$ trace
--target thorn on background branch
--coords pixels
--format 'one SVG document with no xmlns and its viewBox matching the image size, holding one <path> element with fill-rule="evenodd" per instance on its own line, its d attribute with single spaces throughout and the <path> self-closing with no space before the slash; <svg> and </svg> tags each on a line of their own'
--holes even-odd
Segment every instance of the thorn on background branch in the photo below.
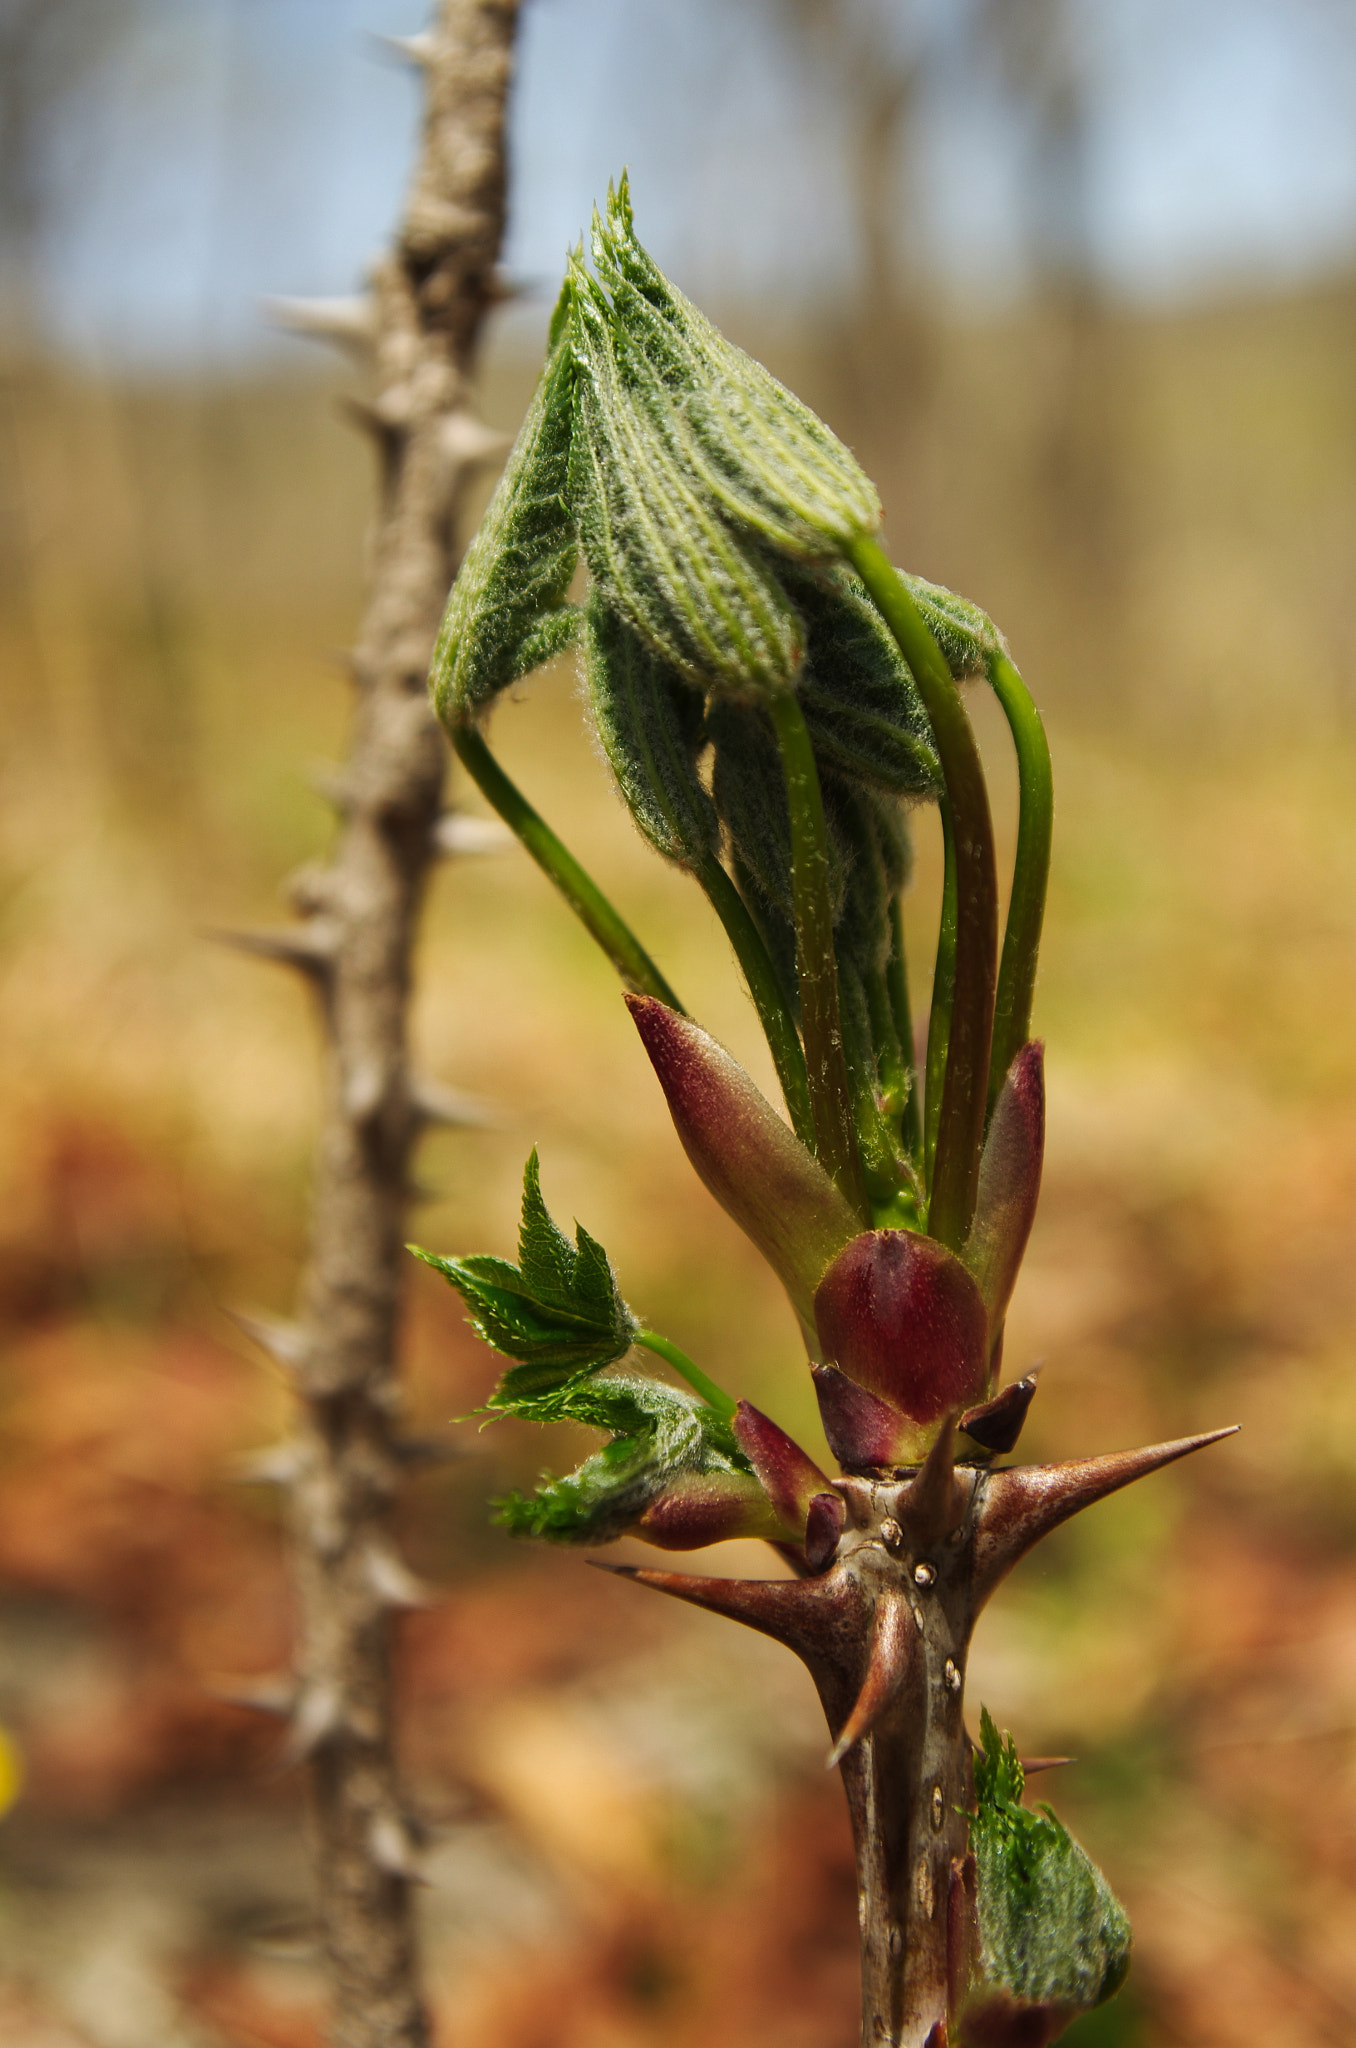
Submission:
<svg viewBox="0 0 1356 2048">
<path fill-rule="evenodd" d="M 282 1719 L 291 1719 L 296 1706 L 298 1689 L 295 1677 L 289 1673 L 278 1673 L 253 1677 L 225 1678 L 211 1684 L 209 1688 L 212 1696 L 226 1703 Z"/>
<path fill-rule="evenodd" d="M 340 297 L 301 297 L 281 296 L 264 299 L 264 309 L 275 325 L 300 337 L 327 342 L 368 359 L 374 353 L 377 331 L 376 305 L 368 294 Z"/>
<path fill-rule="evenodd" d="M 313 1355 L 313 1346 L 309 1333 L 300 1325 L 272 1319 L 256 1317 L 236 1310 L 227 1310 L 228 1314 L 237 1327 L 278 1364 L 291 1373 L 299 1373 L 308 1365 Z"/>
<path fill-rule="evenodd" d="M 435 822 L 432 834 L 434 848 L 439 854 L 450 857 L 484 855 L 508 850 L 516 843 L 513 834 L 499 820 L 483 818 L 459 811 L 448 811 Z"/>
<path fill-rule="evenodd" d="M 395 1609 L 417 1610 L 434 1604 L 440 1596 L 437 1590 L 417 1577 L 390 1546 L 374 1541 L 367 1550 L 364 1562 L 365 1575 L 372 1591 L 383 1605 Z"/>
<path fill-rule="evenodd" d="M 232 1475 L 238 1482 L 284 1486 L 291 1485 L 301 1473 L 305 1462 L 302 1446 L 296 1439 L 285 1439 L 277 1443 L 243 1454 L 233 1462 Z"/>
<path fill-rule="evenodd" d="M 408 1084 L 408 1096 L 411 1112 L 418 1121 L 425 1125 L 467 1129 L 493 1129 L 502 1127 L 502 1116 L 494 1105 L 470 1092 L 455 1089 L 422 1077 L 413 1077 Z"/>
<path fill-rule="evenodd" d="M 313 919 L 304 925 L 254 930 L 210 929 L 203 936 L 256 958 L 292 968 L 314 980 L 325 978 L 331 970 L 338 942 L 334 928 L 325 920 Z"/>
<path fill-rule="evenodd" d="M 423 31 L 407 37 L 403 37 L 375 32 L 371 33 L 371 42 L 400 62 L 421 70 L 427 70 L 432 64 L 438 52 L 438 41 L 430 31 Z"/>
<path fill-rule="evenodd" d="M 343 1721 L 342 1700 L 337 1686 L 323 1680 L 304 1686 L 293 1710 L 285 1752 L 288 1762 L 303 1761 L 340 1730 Z"/>
</svg>

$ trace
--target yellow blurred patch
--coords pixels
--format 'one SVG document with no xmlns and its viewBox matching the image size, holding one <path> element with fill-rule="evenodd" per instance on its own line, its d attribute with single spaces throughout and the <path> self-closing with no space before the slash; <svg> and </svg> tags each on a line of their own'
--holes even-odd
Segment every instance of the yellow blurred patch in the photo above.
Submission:
<svg viewBox="0 0 1356 2048">
<path fill-rule="evenodd" d="M 22 1789 L 24 1776 L 22 1756 L 16 1743 L 6 1730 L 0 1727 L 0 1816 L 14 1804 Z"/>
</svg>

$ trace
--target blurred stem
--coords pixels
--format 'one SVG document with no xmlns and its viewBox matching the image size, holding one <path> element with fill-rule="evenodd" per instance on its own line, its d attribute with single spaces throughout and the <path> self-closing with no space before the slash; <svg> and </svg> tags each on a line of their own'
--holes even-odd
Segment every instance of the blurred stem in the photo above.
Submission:
<svg viewBox="0 0 1356 2048">
<path fill-rule="evenodd" d="M 1013 879 L 998 979 L 988 1097 L 990 1111 L 1012 1061 L 1028 1037 L 1049 870 L 1053 821 L 1053 786 L 1050 753 L 1041 717 L 1015 665 L 1001 653 L 989 665 L 989 680 L 1007 718 L 1016 753 L 1019 787 L 1019 819 Z"/>
<path fill-rule="evenodd" d="M 721 1389 L 673 1342 L 654 1331 L 643 1329 L 634 1333 L 633 1343 L 649 1350 L 670 1366 L 717 1413 L 727 1419 L 733 1418 L 737 1407 L 736 1401 Z"/>
<path fill-rule="evenodd" d="M 980 756 L 960 694 L 943 657 L 902 580 L 876 541 L 861 537 L 850 544 L 847 553 L 908 662 L 931 723 L 952 816 L 956 872 L 956 921 L 954 989 L 944 1085 L 937 1127 L 929 1221 L 929 1233 L 955 1251 L 965 1243 L 973 1213 L 984 1128 L 997 972 L 997 879 L 988 798 Z"/>
<path fill-rule="evenodd" d="M 456 724 L 451 730 L 452 745 L 477 786 L 558 889 L 624 980 L 634 990 L 654 997 L 683 1014 L 683 1005 L 625 921 L 495 760 L 479 732 L 469 724 Z"/>
<path fill-rule="evenodd" d="M 891 905 L 891 950 L 886 969 L 886 984 L 896 1032 L 905 1063 L 908 1091 L 902 1114 L 902 1138 L 916 1165 L 921 1168 L 923 1146 L 920 1101 L 920 1079 L 917 1070 L 907 972 L 907 963 L 901 901 L 896 894 Z"/>
<path fill-rule="evenodd" d="M 949 806 L 944 797 L 938 805 L 944 844 L 944 877 L 936 956 L 934 970 L 926 1056 L 926 1089 L 924 1111 L 924 1183 L 931 1189 L 944 1092 L 953 1004 L 957 929 L 957 880 L 954 835 Z"/>
<path fill-rule="evenodd" d="M 802 1030 L 817 1155 L 845 1197 L 865 1222 L 869 1210 L 853 1114 L 852 1095 L 843 1045 L 824 811 L 812 743 L 799 701 L 790 687 L 771 690 L 766 700 L 779 743 L 790 817 L 793 899 Z"/>
<path fill-rule="evenodd" d="M 900 1043 L 891 1000 L 887 968 L 871 970 L 863 977 L 884 1111 L 892 1118 L 903 1119 L 911 1091 L 909 1067 Z"/>
<path fill-rule="evenodd" d="M 708 856 L 693 869 L 721 922 L 735 952 L 769 1046 L 795 1133 L 808 1148 L 814 1145 L 814 1130 L 806 1063 L 796 1026 L 767 946 L 733 880 L 713 854 Z"/>
</svg>

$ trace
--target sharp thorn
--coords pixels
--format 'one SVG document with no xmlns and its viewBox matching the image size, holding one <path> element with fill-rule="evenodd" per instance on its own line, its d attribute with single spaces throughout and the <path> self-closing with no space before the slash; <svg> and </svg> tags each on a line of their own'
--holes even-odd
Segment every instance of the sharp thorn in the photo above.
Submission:
<svg viewBox="0 0 1356 2048">
<path fill-rule="evenodd" d="M 296 1439 L 287 1439 L 242 1455 L 233 1462 L 232 1475 L 239 1482 L 284 1486 L 292 1484 L 300 1474 L 306 1461 L 302 1445 Z"/>
<path fill-rule="evenodd" d="M 843 1609 L 858 1597 L 847 1585 L 836 1586 L 832 1577 L 795 1580 L 733 1580 L 617 1564 L 590 1558 L 593 1566 L 740 1622 L 783 1643 L 813 1666 L 842 1626 Z"/>
<path fill-rule="evenodd" d="M 436 822 L 431 835 L 435 851 L 444 856 L 457 857 L 486 855 L 507 850 L 515 844 L 515 835 L 497 819 L 488 819 L 462 812 L 451 811 L 443 814 Z"/>
<path fill-rule="evenodd" d="M 294 1713 L 298 1696 L 297 1682 L 291 1674 L 281 1673 L 258 1677 L 226 1678 L 213 1682 L 208 1688 L 212 1696 L 224 1702 L 278 1718 L 289 1719 Z"/>
<path fill-rule="evenodd" d="M 447 415 L 439 431 L 439 440 L 443 457 L 453 467 L 475 468 L 493 462 L 502 463 L 512 445 L 512 437 L 488 426 L 468 411 L 460 410 Z"/>
<path fill-rule="evenodd" d="M 825 1768 L 836 1768 L 857 1742 L 867 1735 L 894 1699 L 908 1674 L 915 1627 L 905 1598 L 883 1594 L 877 1598 L 870 1655 L 867 1671 L 856 1701 L 827 1758 Z"/>
<path fill-rule="evenodd" d="M 292 1714 L 285 1754 L 288 1761 L 299 1762 L 312 1754 L 341 1728 L 343 1717 L 341 1696 L 337 1687 L 326 1681 L 303 1686 Z"/>
<path fill-rule="evenodd" d="M 976 1611 L 1012 1567 L 1043 1537 L 1065 1520 L 1137 1479 L 1236 1433 L 1237 1425 L 1149 1447 L 1055 1465 L 1006 1468 L 981 1475 L 974 1557 Z"/>
<path fill-rule="evenodd" d="M 368 401 L 346 394 L 337 401 L 340 415 L 354 427 L 374 440 L 384 452 L 389 449 L 400 429 L 374 405 Z"/>
<path fill-rule="evenodd" d="M 955 1469 L 955 1444 L 957 1416 L 953 1413 L 947 1417 L 938 1436 L 909 1487 L 900 1494 L 898 1512 L 907 1522 L 911 1534 L 918 1543 L 928 1545 L 945 1537 L 958 1527 L 964 1516 L 969 1497 L 968 1489 L 957 1476 Z"/>
<path fill-rule="evenodd" d="M 1067 1756 L 1020 1758 L 1021 1769 L 1026 1777 L 1070 1765 L 1078 1761 L 1073 1757 Z"/>
<path fill-rule="evenodd" d="M 307 778 L 312 788 L 330 804 L 337 813 L 344 814 L 352 807 L 353 793 L 346 771 L 337 764 L 322 762 L 313 763 L 307 773 Z"/>
<path fill-rule="evenodd" d="M 415 1844 L 406 1823 L 397 1814 L 381 1813 L 373 1817 L 368 1832 L 368 1847 L 373 1861 L 384 1871 L 408 1882 L 424 1884 L 429 1882 L 421 1869 Z"/>
<path fill-rule="evenodd" d="M 438 52 L 437 38 L 429 30 L 408 36 L 396 36 L 372 31 L 371 40 L 400 62 L 421 70 L 426 70 L 431 66 Z"/>
<path fill-rule="evenodd" d="M 448 1087 L 422 1077 L 413 1077 L 408 1084 L 408 1099 L 411 1112 L 420 1124 L 467 1129 L 493 1129 L 502 1127 L 501 1115 L 495 1106 L 470 1092 Z"/>
<path fill-rule="evenodd" d="M 309 1362 L 313 1351 L 312 1339 L 301 1325 L 255 1317 L 235 1310 L 227 1310 L 228 1314 L 237 1327 L 278 1364 L 293 1373 L 302 1371 Z"/>
<path fill-rule="evenodd" d="M 436 1590 L 418 1578 L 389 1546 L 382 1543 L 371 1543 L 368 1547 L 364 1561 L 364 1572 L 370 1588 L 384 1606 L 396 1609 L 415 1610 L 432 1605 L 439 1597 Z"/>
<path fill-rule="evenodd" d="M 378 1056 L 355 1061 L 344 1076 L 341 1093 L 344 1112 L 353 1123 L 361 1126 L 370 1123 L 382 1108 L 389 1093 L 390 1073 L 387 1063 Z"/>
<path fill-rule="evenodd" d="M 293 968 L 314 980 L 322 979 L 330 972 L 337 947 L 337 935 L 327 922 L 313 918 L 308 924 L 271 930 L 252 930 L 209 929 L 203 936 L 257 958 Z"/>
<path fill-rule="evenodd" d="M 342 297 L 303 297 L 277 296 L 264 299 L 264 309 L 274 324 L 296 335 L 333 344 L 366 357 L 374 351 L 377 332 L 377 316 L 375 301 L 366 294 Z"/>
</svg>

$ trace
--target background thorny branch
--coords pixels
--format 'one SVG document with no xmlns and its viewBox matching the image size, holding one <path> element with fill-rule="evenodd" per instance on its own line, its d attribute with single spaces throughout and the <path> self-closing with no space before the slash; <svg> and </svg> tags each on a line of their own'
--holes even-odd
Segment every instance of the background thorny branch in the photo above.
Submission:
<svg viewBox="0 0 1356 2048">
<path fill-rule="evenodd" d="M 381 498 L 372 541 L 369 597 L 351 663 L 357 703 L 350 754 L 331 790 L 342 823 L 332 859 L 297 876 L 291 891 L 302 922 L 279 934 L 242 935 L 240 943 L 299 968 L 315 988 L 323 1026 L 325 1074 L 309 1256 L 294 1324 L 254 1331 L 291 1373 L 300 1402 L 295 1433 L 270 1462 L 289 1487 L 300 1622 L 290 1745 L 310 1762 L 315 1862 L 323 1938 L 332 1973 L 336 2039 L 347 2048 L 390 2048 L 427 2039 L 412 1923 L 413 1835 L 402 1804 L 393 1746 L 390 1658 L 391 1613 L 421 1597 L 392 1543 L 392 1504 L 409 1454 L 398 1438 L 397 1342 L 411 1150 L 428 1121 L 456 1119 L 459 1105 L 412 1075 L 407 1052 L 411 957 L 425 881 L 436 857 L 457 842 L 442 814 L 446 748 L 426 703 L 426 673 L 435 627 L 456 568 L 458 515 L 470 479 L 503 445 L 477 419 L 468 385 L 484 317 L 501 292 L 495 277 L 506 209 L 505 120 L 518 0 L 444 0 L 431 30 L 399 46 L 427 80 L 423 141 L 402 223 L 363 300 L 283 307 L 292 326 L 349 345 L 371 361 L 373 397 L 351 407 L 378 449 Z"/>
</svg>

